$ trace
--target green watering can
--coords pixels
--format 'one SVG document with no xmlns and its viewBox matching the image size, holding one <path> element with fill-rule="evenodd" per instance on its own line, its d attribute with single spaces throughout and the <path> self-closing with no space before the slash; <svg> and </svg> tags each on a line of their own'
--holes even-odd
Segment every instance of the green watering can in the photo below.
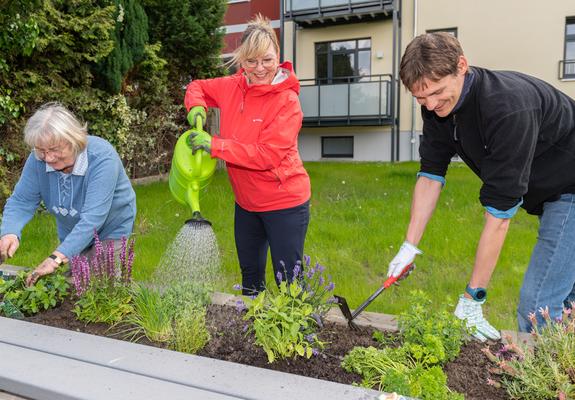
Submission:
<svg viewBox="0 0 575 400">
<path fill-rule="evenodd" d="M 175 145 L 171 168 L 169 176 L 169 187 L 172 194 L 177 201 L 182 204 L 187 205 L 192 209 L 192 218 L 186 221 L 186 223 L 195 224 L 205 224 L 212 225 L 209 221 L 201 217 L 199 200 L 200 190 L 204 189 L 208 186 L 215 171 L 217 163 L 217 159 L 211 157 L 208 153 L 203 150 L 199 150 L 192 154 L 192 150 L 188 144 L 188 137 L 194 132 L 203 130 L 200 116 L 196 121 L 196 127 L 189 130 L 182 134 Z"/>
</svg>

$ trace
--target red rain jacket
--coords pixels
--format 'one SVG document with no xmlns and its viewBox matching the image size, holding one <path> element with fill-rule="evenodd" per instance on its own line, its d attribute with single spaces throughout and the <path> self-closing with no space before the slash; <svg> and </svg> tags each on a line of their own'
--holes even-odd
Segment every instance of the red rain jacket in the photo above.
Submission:
<svg viewBox="0 0 575 400">
<path fill-rule="evenodd" d="M 285 62 L 279 66 L 290 74 L 287 79 L 280 83 L 272 85 L 248 85 L 242 69 L 234 75 L 220 78 L 193 81 L 188 85 L 185 97 L 185 105 L 188 112 L 193 106 L 218 107 L 221 111 L 219 136 L 213 136 L 211 144 L 211 155 L 225 161 L 233 190 L 238 204 L 246 210 L 257 212 L 285 209 L 301 205 L 309 199 L 311 190 L 309 177 L 303 166 L 298 150 L 297 139 L 303 116 L 298 96 L 300 86 L 290 62 Z"/>
</svg>

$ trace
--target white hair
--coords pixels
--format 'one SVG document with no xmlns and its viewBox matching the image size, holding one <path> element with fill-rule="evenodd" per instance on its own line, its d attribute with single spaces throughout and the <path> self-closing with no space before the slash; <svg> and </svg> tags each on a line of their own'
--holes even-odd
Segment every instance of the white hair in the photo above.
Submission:
<svg viewBox="0 0 575 400">
<path fill-rule="evenodd" d="M 50 102 L 41 106 L 27 122 L 24 131 L 24 140 L 28 146 L 33 149 L 37 145 L 41 143 L 58 143 L 63 142 L 70 143 L 76 156 L 87 146 L 87 123 L 82 124 L 69 110 L 59 103 L 55 102 Z"/>
</svg>

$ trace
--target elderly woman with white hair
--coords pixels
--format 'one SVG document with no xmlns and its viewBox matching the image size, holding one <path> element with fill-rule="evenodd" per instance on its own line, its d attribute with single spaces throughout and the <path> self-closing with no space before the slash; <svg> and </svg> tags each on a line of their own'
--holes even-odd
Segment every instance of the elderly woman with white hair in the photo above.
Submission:
<svg viewBox="0 0 575 400">
<path fill-rule="evenodd" d="M 132 233 L 136 212 L 135 194 L 118 154 L 112 145 L 104 139 L 87 134 L 87 124 L 82 124 L 69 110 L 57 103 L 48 103 L 38 109 L 28 121 L 24 130 L 24 139 L 32 151 L 25 164 L 22 174 L 5 206 L 0 229 L 0 259 L 11 258 L 19 247 L 22 229 L 32 218 L 41 201 L 56 219 L 58 235 L 60 243 L 48 257 L 39 264 L 26 280 L 28 285 L 34 284 L 39 277 L 52 273 L 60 266 L 76 255 L 88 252 L 93 244 L 95 231 L 102 241 L 112 240 L 118 242 Z"/>
</svg>

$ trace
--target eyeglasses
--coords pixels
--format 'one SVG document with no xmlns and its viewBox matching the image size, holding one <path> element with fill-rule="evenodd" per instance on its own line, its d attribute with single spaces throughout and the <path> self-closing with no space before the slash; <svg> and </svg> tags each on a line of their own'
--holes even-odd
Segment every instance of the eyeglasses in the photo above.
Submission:
<svg viewBox="0 0 575 400">
<path fill-rule="evenodd" d="M 34 151 L 36 155 L 38 158 L 42 159 L 46 158 L 46 156 L 50 154 L 55 157 L 61 157 L 63 150 L 60 148 L 41 149 L 36 147 L 34 147 Z"/>
<path fill-rule="evenodd" d="M 257 67 L 260 63 L 265 68 L 270 68 L 275 66 L 276 64 L 276 59 L 274 58 L 265 58 L 260 60 L 258 59 L 248 59 L 244 61 L 244 67 L 252 69 Z"/>
</svg>

